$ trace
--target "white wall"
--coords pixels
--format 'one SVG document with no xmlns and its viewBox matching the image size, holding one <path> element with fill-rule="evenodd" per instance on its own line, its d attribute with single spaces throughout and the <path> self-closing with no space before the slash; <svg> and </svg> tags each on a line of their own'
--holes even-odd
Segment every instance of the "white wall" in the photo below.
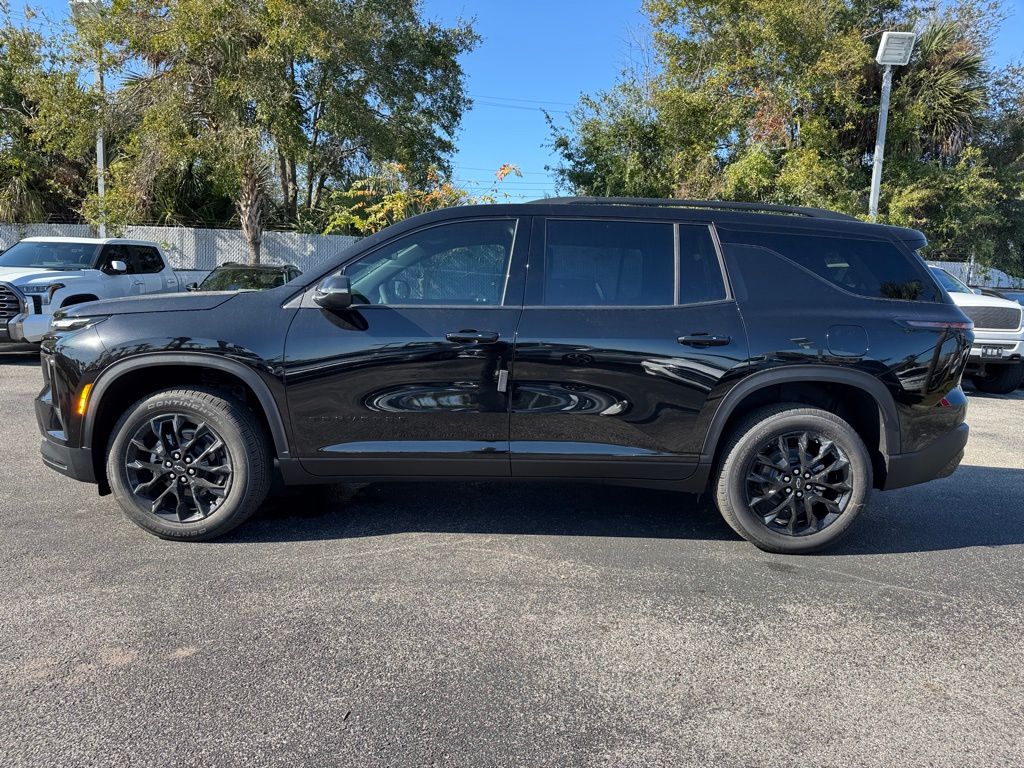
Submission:
<svg viewBox="0 0 1024 768">
<path fill-rule="evenodd" d="M 194 273 L 201 276 L 218 265 L 229 261 L 248 262 L 248 247 L 240 230 L 167 227 L 129 226 L 120 231 L 121 237 L 156 241 L 163 247 L 175 269 Z M 302 234 L 291 232 L 264 232 L 260 261 L 269 264 L 293 264 L 304 272 L 312 271 L 333 260 L 359 239 L 351 236 Z M 94 236 L 87 225 L 65 224 L 38 224 L 22 225 L 0 224 L 0 250 L 8 248 L 22 238 L 32 236 L 62 236 L 85 237 Z"/>
</svg>

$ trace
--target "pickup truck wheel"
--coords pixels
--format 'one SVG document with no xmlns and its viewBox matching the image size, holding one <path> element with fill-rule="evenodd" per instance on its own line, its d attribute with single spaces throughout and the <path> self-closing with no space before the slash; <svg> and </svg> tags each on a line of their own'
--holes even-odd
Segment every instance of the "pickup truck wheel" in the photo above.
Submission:
<svg viewBox="0 0 1024 768">
<path fill-rule="evenodd" d="M 872 485 L 872 463 L 862 439 L 848 423 L 829 412 L 796 404 L 779 404 L 755 411 L 736 427 L 725 446 L 717 472 L 716 501 L 723 518 L 738 534 L 765 551 L 790 554 L 808 553 L 832 545 L 847 532 L 868 499 Z"/>
<path fill-rule="evenodd" d="M 168 389 L 146 397 L 130 407 L 114 428 L 108 448 L 107 474 L 113 494 L 129 518 L 147 531 L 166 539 L 202 541 L 219 537 L 247 520 L 265 500 L 271 481 L 271 459 L 266 437 L 254 414 L 240 403 L 210 389 Z"/>
<path fill-rule="evenodd" d="M 1024 363 L 1019 362 L 1006 364 L 990 364 L 985 367 L 985 373 L 972 375 L 971 379 L 976 389 L 982 392 L 992 394 L 1008 394 L 1013 392 L 1019 387 L 1024 379 Z"/>
</svg>

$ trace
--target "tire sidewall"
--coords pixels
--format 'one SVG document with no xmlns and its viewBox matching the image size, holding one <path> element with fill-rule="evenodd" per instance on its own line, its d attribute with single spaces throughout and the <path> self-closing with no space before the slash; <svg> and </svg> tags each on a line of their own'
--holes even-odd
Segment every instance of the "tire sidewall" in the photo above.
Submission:
<svg viewBox="0 0 1024 768">
<path fill-rule="evenodd" d="M 760 547 L 776 552 L 789 553 L 811 552 L 826 547 L 843 536 L 856 519 L 869 498 L 872 484 L 872 471 L 871 460 L 866 448 L 852 428 L 814 414 L 784 413 L 766 419 L 746 432 L 733 447 L 730 456 L 732 460 L 725 487 L 734 516 L 744 535 Z M 745 476 L 748 465 L 760 447 L 781 435 L 810 429 L 835 442 L 850 460 L 854 490 L 847 506 L 839 518 L 821 531 L 803 536 L 789 536 L 770 530 L 750 508 L 746 500 Z"/>
<path fill-rule="evenodd" d="M 115 427 L 108 449 L 107 476 L 114 495 L 127 516 L 138 525 L 159 536 L 177 539 L 201 539 L 216 536 L 219 531 L 233 527 L 233 517 L 246 502 L 252 462 L 239 429 L 223 412 L 210 403 L 200 398 L 181 393 L 157 394 L 138 403 L 125 414 Z M 128 444 L 138 429 L 149 420 L 164 413 L 179 413 L 207 421 L 224 443 L 232 469 L 231 487 L 227 497 L 218 509 L 205 519 L 192 522 L 175 523 L 161 518 L 144 507 L 134 495 L 128 482 L 125 461 Z"/>
</svg>

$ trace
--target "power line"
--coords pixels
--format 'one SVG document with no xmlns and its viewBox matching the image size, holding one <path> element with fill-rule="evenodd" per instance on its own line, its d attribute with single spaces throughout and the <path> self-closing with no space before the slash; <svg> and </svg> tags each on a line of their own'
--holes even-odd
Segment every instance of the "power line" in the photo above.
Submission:
<svg viewBox="0 0 1024 768">
<path fill-rule="evenodd" d="M 470 94 L 470 97 L 476 99 L 485 99 L 497 101 L 508 101 L 532 104 L 545 104 L 574 107 L 576 105 L 572 102 L 545 100 L 530 99 L 515 97 L 497 96 L 493 96 L 478 94 Z"/>
</svg>

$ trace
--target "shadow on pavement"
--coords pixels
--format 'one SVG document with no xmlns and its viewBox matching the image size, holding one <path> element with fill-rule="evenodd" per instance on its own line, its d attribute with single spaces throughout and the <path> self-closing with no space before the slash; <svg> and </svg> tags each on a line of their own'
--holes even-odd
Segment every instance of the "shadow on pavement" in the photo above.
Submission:
<svg viewBox="0 0 1024 768">
<path fill-rule="evenodd" d="M 0 352 L 0 367 L 9 365 L 16 366 L 40 366 L 40 354 L 38 348 L 30 346 L 17 345 L 4 348 Z"/>
<path fill-rule="evenodd" d="M 219 542 L 288 541 L 377 536 L 415 532 L 666 538 L 719 540 L 736 538 L 706 497 L 625 487 L 567 483 L 468 482 L 464 483 L 399 482 L 360 486 L 327 486 L 295 490 L 287 497 L 271 498 L 254 518 Z"/>
<path fill-rule="evenodd" d="M 620 537 L 722 541 L 739 539 L 720 517 L 710 498 L 624 487 L 561 483 L 445 483 L 374 484 L 357 488 L 342 486 L 301 489 L 284 498 L 271 499 L 255 518 L 220 542 L 296 541 L 377 536 L 414 532 Z M 909 553 L 1024 544 L 1024 470 L 963 465 L 952 477 L 916 487 L 885 493 L 876 492 L 869 507 L 847 537 L 824 556 Z"/>
</svg>

